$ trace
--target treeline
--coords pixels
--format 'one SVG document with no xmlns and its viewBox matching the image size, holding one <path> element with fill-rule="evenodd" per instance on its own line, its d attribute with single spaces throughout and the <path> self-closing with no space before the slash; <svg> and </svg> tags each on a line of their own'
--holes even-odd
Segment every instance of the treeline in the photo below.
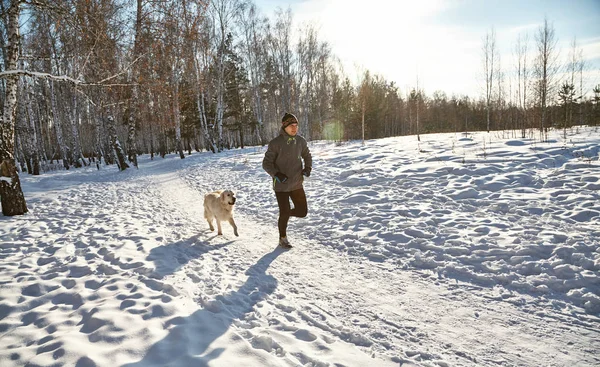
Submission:
<svg viewBox="0 0 600 367">
<path fill-rule="evenodd" d="M 356 84 L 312 24 L 295 25 L 291 10 L 277 10 L 271 18 L 262 15 L 251 0 L 0 0 L 0 47 L 2 54 L 0 69 L 0 105 L 2 116 L 0 127 L 0 158 L 2 162 L 0 189 L 4 214 L 9 201 L 21 202 L 18 169 L 34 174 L 60 165 L 66 169 L 91 164 L 117 164 L 121 170 L 136 165 L 138 154 L 163 155 L 176 151 L 183 159 L 186 152 L 208 150 L 216 152 L 235 147 L 264 144 L 277 133 L 283 113 L 289 110 L 299 116 L 302 134 L 309 140 L 322 139 L 341 140 L 439 132 L 492 129 L 524 129 L 539 126 L 539 118 L 549 119 L 544 127 L 599 123 L 600 86 L 596 87 L 594 97 L 586 99 L 570 88 L 559 95 L 558 89 L 547 90 L 543 99 L 533 86 L 528 96 L 507 93 L 508 86 L 495 66 L 486 98 L 467 96 L 448 96 L 442 91 L 427 95 L 417 87 L 402 90 L 392 81 L 365 71 Z M 531 72 L 528 79 L 518 80 L 519 86 L 540 85 L 538 77 Z M 24 203 L 15 213 L 27 211 Z"/>
</svg>

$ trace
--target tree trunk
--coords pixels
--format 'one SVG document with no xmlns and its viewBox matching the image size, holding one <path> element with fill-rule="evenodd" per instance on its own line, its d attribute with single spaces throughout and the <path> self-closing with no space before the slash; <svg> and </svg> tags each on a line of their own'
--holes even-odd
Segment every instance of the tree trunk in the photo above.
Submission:
<svg viewBox="0 0 600 367">
<path fill-rule="evenodd" d="M 154 124 L 150 123 L 148 125 L 149 139 L 150 143 L 149 144 L 150 154 L 151 160 L 153 160 L 155 151 L 154 144 Z M 150 90 L 148 89 L 147 95 L 148 93 L 149 108 L 150 116 L 154 116 L 155 115 L 154 106 L 154 98 Z"/>
<path fill-rule="evenodd" d="M 117 159 L 118 166 L 121 171 L 126 169 L 130 167 L 126 162 L 125 155 L 117 136 L 115 122 L 113 117 L 109 115 L 108 120 L 108 125 L 111 142 L 112 147 L 115 155 Z"/>
<path fill-rule="evenodd" d="M 102 120 L 98 115 L 96 110 L 94 114 L 95 124 L 95 132 L 96 144 L 95 148 L 96 154 L 96 166 L 98 170 L 101 168 L 102 161 L 102 157 L 104 156 L 102 147 L 103 143 L 101 131 L 102 131 Z M 90 116 L 91 110 L 89 100 L 86 105 L 87 107 L 88 116 Z M 105 162 L 106 164 L 106 157 Z"/>
<path fill-rule="evenodd" d="M 0 126 L 0 199 L 2 207 L 2 213 L 6 216 L 21 215 L 28 211 L 16 167 L 13 152 L 14 152 L 15 130 L 15 117 L 17 102 L 17 89 L 18 77 L 6 77 L 6 93 L 3 117 Z M 8 53 L 6 66 L 6 70 L 16 70 L 20 46 L 19 24 L 20 2 L 13 1 L 8 10 Z"/>
<path fill-rule="evenodd" d="M 29 123 L 28 125 L 29 131 L 30 151 L 32 162 L 33 167 L 32 175 L 40 175 L 39 147 L 36 130 L 36 125 L 32 105 L 34 101 L 34 97 L 33 88 L 27 88 L 24 91 L 28 93 L 27 104 L 27 111 Z"/>
<path fill-rule="evenodd" d="M 131 105 L 132 110 L 128 122 L 128 137 L 127 141 L 128 155 L 128 159 L 137 169 L 138 165 L 137 158 L 136 135 L 136 122 L 141 121 L 140 96 L 139 90 L 140 74 L 140 68 L 139 63 L 136 63 L 133 68 L 132 75 L 133 73 L 133 99 Z M 137 0 L 134 48 L 134 53 L 133 58 L 136 59 L 141 55 L 142 20 L 142 0 Z"/>
<path fill-rule="evenodd" d="M 217 145 L 219 153 L 223 148 L 223 130 L 224 88 L 224 52 L 225 38 L 224 31 L 222 33 L 222 46 L 221 46 L 218 66 L 217 89 L 217 100 L 215 116 L 215 122 L 218 134 Z"/>
<path fill-rule="evenodd" d="M 179 108 L 179 77 L 177 73 L 176 67 L 174 67 L 173 76 L 174 91 L 173 100 L 173 112 L 175 123 L 175 131 L 176 145 L 176 149 L 181 159 L 185 158 L 183 150 L 183 146 L 181 136 L 181 120 Z"/>
<path fill-rule="evenodd" d="M 55 130 L 59 152 L 60 158 L 62 159 L 63 165 L 68 171 L 70 164 L 69 163 L 67 155 L 67 149 L 64 143 L 62 125 L 61 120 L 58 113 L 58 109 L 56 99 L 56 90 L 54 87 L 54 81 L 48 81 L 50 89 L 50 94 L 52 109 L 52 120 Z"/>
<path fill-rule="evenodd" d="M 73 163 L 76 168 L 79 168 L 86 165 L 85 160 L 82 153 L 81 143 L 79 133 L 79 111 L 77 95 L 77 91 L 74 89 L 72 99 L 73 103 L 72 108 L 71 121 L 72 155 Z"/>
<path fill-rule="evenodd" d="M 211 137 L 209 132 L 206 113 L 206 109 L 204 101 L 205 100 L 205 96 L 202 77 L 202 73 L 200 63 L 196 56 L 194 62 L 196 77 L 196 101 L 199 117 L 200 117 L 201 133 L 204 138 L 204 142 L 213 153 L 217 153 L 217 148 L 214 141 Z"/>
<path fill-rule="evenodd" d="M 362 116 L 361 120 L 362 122 L 361 127 L 362 125 L 362 144 L 364 147 L 365 141 L 365 110 L 366 104 L 363 97 L 362 105 L 361 112 L 362 110 L 361 116 Z"/>
<path fill-rule="evenodd" d="M 17 113 L 15 123 L 16 150 L 17 160 L 21 167 L 21 172 L 27 172 L 32 175 L 32 148 L 30 139 L 31 135 L 29 129 L 29 121 L 27 107 L 28 103 L 26 93 L 26 84 L 19 80 L 17 90 L 17 96 L 19 96 L 17 107 Z"/>
</svg>

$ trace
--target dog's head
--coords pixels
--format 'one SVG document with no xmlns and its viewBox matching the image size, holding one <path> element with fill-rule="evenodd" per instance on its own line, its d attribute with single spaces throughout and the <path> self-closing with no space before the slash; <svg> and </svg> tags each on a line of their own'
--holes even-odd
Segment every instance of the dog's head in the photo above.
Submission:
<svg viewBox="0 0 600 367">
<path fill-rule="evenodd" d="M 228 205 L 234 205 L 236 201 L 235 193 L 233 191 L 229 190 L 226 190 L 221 193 L 220 197 L 223 203 L 227 204 Z"/>
</svg>

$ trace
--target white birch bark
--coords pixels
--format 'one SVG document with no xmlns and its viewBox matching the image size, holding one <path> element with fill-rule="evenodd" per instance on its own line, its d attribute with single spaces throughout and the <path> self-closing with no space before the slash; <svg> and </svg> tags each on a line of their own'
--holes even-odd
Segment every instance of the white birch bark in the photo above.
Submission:
<svg viewBox="0 0 600 367">
<path fill-rule="evenodd" d="M 2 207 L 2 211 L 5 216 L 21 215 L 28 211 L 22 189 L 20 183 L 18 172 L 16 168 L 14 156 L 15 132 L 15 117 L 17 102 L 17 85 L 18 81 L 16 77 L 8 77 L 6 81 L 6 94 L 4 102 L 4 109 L 1 123 L 0 124 L 0 199 Z M 19 29 L 20 1 L 12 1 L 8 11 L 8 46 L 6 64 L 6 70 L 13 70 L 17 68 L 19 55 L 20 39 Z"/>
<path fill-rule="evenodd" d="M 202 76 L 202 68 L 198 59 L 199 55 L 198 50 L 194 58 L 194 62 L 196 78 L 196 86 L 195 90 L 196 94 L 196 103 L 200 120 L 200 127 L 204 142 L 213 153 L 217 153 L 218 149 L 215 143 L 210 134 L 207 121 L 205 102 L 204 82 Z"/>
<path fill-rule="evenodd" d="M 34 95 L 33 88 L 25 84 L 24 92 L 27 93 L 26 105 L 28 118 L 28 126 L 29 146 L 32 164 L 32 172 L 29 172 L 35 175 L 40 175 L 40 170 L 39 147 L 36 130 L 35 117 L 32 106 L 35 100 Z"/>
<path fill-rule="evenodd" d="M 74 89 L 72 99 L 71 124 L 71 137 L 72 157 L 74 166 L 78 168 L 82 166 L 86 165 L 82 152 L 80 136 L 79 132 L 80 118 L 79 108 L 77 95 L 77 91 Z"/>
<path fill-rule="evenodd" d="M 490 133 L 490 118 L 492 98 L 494 87 L 494 81 L 496 78 L 496 71 L 495 67 L 496 57 L 496 41 L 495 30 L 492 28 L 491 32 L 486 34 L 484 38 L 483 53 L 484 51 L 484 71 L 486 90 L 486 110 L 487 132 Z"/>
<path fill-rule="evenodd" d="M 259 40 L 257 11 L 255 4 L 250 4 L 247 11 L 241 12 L 240 18 L 243 28 L 246 50 L 245 55 L 246 67 L 249 72 L 253 111 L 257 122 L 257 127 L 255 130 L 255 135 L 257 142 L 261 143 L 261 132 L 263 128 L 263 113 L 262 98 L 260 89 L 263 81 L 262 74 L 260 70 L 261 56 L 263 54 L 262 47 Z"/>
<path fill-rule="evenodd" d="M 547 114 L 547 107 L 549 100 L 553 94 L 556 82 L 555 77 L 557 70 L 557 56 L 555 52 L 556 42 L 554 27 L 545 18 L 544 24 L 539 27 L 536 35 L 536 39 L 538 51 L 535 67 L 537 82 L 537 92 L 541 107 L 540 135 L 542 142 L 547 140 L 546 131 L 548 127 L 546 124 Z"/>
<path fill-rule="evenodd" d="M 179 108 L 179 88 L 180 80 L 177 69 L 177 66 L 174 66 L 173 75 L 173 85 L 174 89 L 173 94 L 173 115 L 175 122 L 175 131 L 176 145 L 176 149 L 179 154 L 181 159 L 185 158 L 183 151 L 183 146 L 181 136 L 181 120 Z"/>
<path fill-rule="evenodd" d="M 125 170 L 130 166 L 126 163 L 125 154 L 119 140 L 117 135 L 115 122 L 113 116 L 108 116 L 107 120 L 108 122 L 108 126 L 113 152 L 116 157 L 118 166 L 121 171 Z"/>
<path fill-rule="evenodd" d="M 53 81 L 48 81 L 49 85 L 50 96 L 51 102 L 51 124 L 54 126 L 57 142 L 59 152 L 59 156 L 65 169 L 69 169 L 69 164 L 67 152 L 67 148 L 64 142 L 63 135 L 62 125 L 60 116 L 58 111 L 56 94 L 56 90 Z"/>
</svg>

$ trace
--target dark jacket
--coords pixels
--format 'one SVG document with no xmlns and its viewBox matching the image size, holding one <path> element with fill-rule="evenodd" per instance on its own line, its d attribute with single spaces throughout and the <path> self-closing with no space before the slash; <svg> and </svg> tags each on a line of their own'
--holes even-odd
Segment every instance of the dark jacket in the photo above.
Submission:
<svg viewBox="0 0 600 367">
<path fill-rule="evenodd" d="M 303 178 L 302 172 L 303 168 L 303 160 L 306 168 L 312 169 L 312 158 L 306 140 L 302 137 L 298 135 L 292 137 L 286 133 L 282 127 L 279 136 L 270 141 L 267 151 L 263 160 L 262 167 L 273 179 L 274 184 L 273 187 L 276 192 L 288 192 L 302 188 Z M 274 180 L 274 175 L 279 172 L 285 174 L 289 179 L 285 182 L 281 183 Z"/>
</svg>

